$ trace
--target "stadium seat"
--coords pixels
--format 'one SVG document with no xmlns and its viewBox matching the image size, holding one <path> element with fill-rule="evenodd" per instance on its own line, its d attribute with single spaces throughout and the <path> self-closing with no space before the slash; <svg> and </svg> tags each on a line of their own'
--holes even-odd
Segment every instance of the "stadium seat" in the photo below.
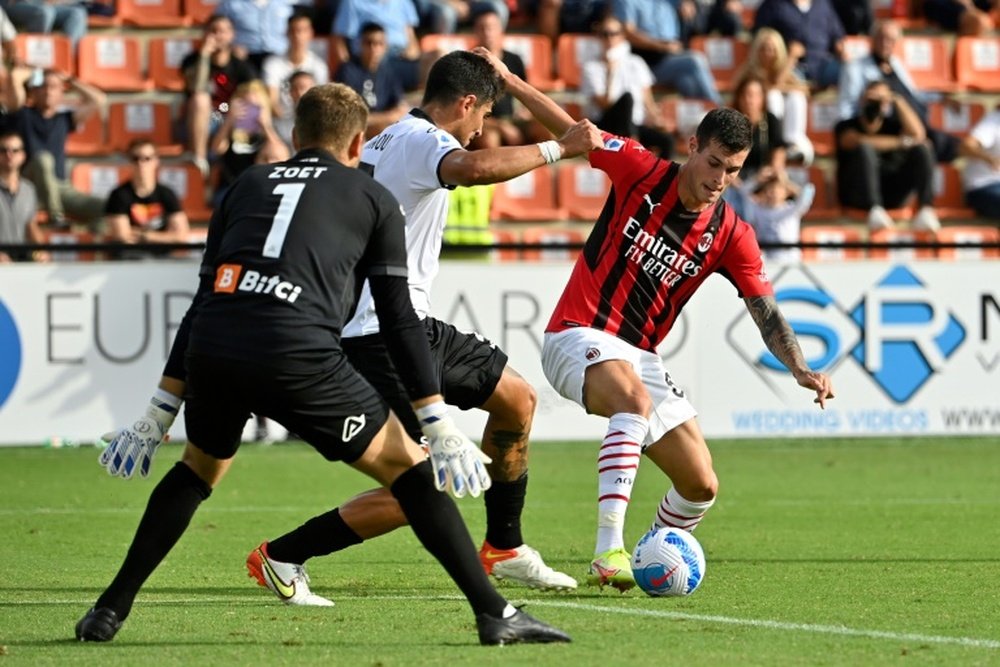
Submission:
<svg viewBox="0 0 1000 667">
<path fill-rule="evenodd" d="M 985 114 L 985 108 L 981 103 L 973 102 L 948 103 L 944 102 L 932 102 L 929 106 L 929 122 L 932 127 L 940 129 L 948 133 L 963 137 L 969 133 Z"/>
<path fill-rule="evenodd" d="M 476 43 L 475 39 L 472 35 L 466 34 L 426 34 L 420 40 L 421 52 L 427 52 L 440 51 L 444 53 L 459 50 L 470 50 Z"/>
<path fill-rule="evenodd" d="M 690 42 L 690 48 L 706 55 L 712 74 L 720 91 L 729 91 L 735 87 L 737 75 L 746 61 L 749 51 L 749 44 L 745 41 L 729 37 L 693 37 Z"/>
<path fill-rule="evenodd" d="M 115 151 L 126 151 L 130 142 L 140 137 L 151 139 L 157 147 L 158 152 L 163 156 L 178 156 L 183 150 L 183 146 L 173 141 L 172 130 L 171 108 L 168 102 L 115 102 L 109 106 L 109 140 L 110 148 Z"/>
<path fill-rule="evenodd" d="M 543 227 L 531 227 L 523 230 L 521 237 L 522 242 L 526 244 L 538 244 L 543 245 L 547 244 L 584 243 L 587 237 L 583 231 L 572 229 L 555 229 Z M 529 261 L 558 261 L 575 260 L 580 251 L 576 250 L 523 250 L 522 259 Z"/>
<path fill-rule="evenodd" d="M 93 113 L 86 121 L 67 137 L 66 148 L 67 155 L 73 157 L 85 157 L 108 154 L 109 150 L 105 137 L 105 125 L 104 121 L 99 113 Z"/>
<path fill-rule="evenodd" d="M 17 35 L 14 41 L 15 52 L 18 59 L 31 66 L 58 70 L 73 75 L 76 71 L 71 44 L 67 37 L 57 34 L 31 34 L 23 33 Z"/>
<path fill-rule="evenodd" d="M 865 35 L 846 35 L 844 38 L 844 45 L 845 61 L 849 62 L 869 55 L 871 42 L 869 37 Z"/>
<path fill-rule="evenodd" d="M 130 177 L 129 165 L 123 163 L 109 164 L 99 164 L 84 162 L 79 162 L 73 166 L 71 173 L 71 183 L 76 190 L 99 197 L 106 197 L 110 191 Z"/>
<path fill-rule="evenodd" d="M 674 97 L 663 97 L 660 102 L 661 113 L 665 122 L 676 128 L 677 144 L 676 149 L 679 154 L 686 155 L 688 151 L 688 140 L 695 132 L 698 125 L 704 117 L 715 105 L 709 101 Z"/>
<path fill-rule="evenodd" d="M 794 166 L 787 169 L 789 176 L 799 185 L 809 182 L 813 184 L 815 191 L 813 204 L 803 217 L 806 220 L 827 220 L 839 217 L 839 207 L 833 192 L 829 185 L 829 180 L 824 169 L 815 164 L 807 168 Z"/>
<path fill-rule="evenodd" d="M 183 0 L 184 4 L 184 14 L 189 17 L 193 25 L 198 25 L 203 24 L 215 13 L 220 0 Z"/>
<path fill-rule="evenodd" d="M 116 0 L 118 16 L 125 25 L 146 28 L 174 28 L 189 27 L 192 23 L 191 18 L 185 15 L 182 8 L 182 0 Z"/>
<path fill-rule="evenodd" d="M 601 55 L 601 45 L 599 40 L 595 35 L 586 34 L 564 33 L 559 36 L 557 47 L 557 75 L 567 89 L 578 89 L 580 85 L 582 76 L 582 63 Z"/>
<path fill-rule="evenodd" d="M 173 189 L 188 217 L 193 222 L 201 222 L 209 220 L 212 212 L 206 203 L 205 180 L 198 168 L 193 163 L 187 162 L 162 164 L 158 174 L 158 180 Z"/>
<path fill-rule="evenodd" d="M 118 92 L 135 92 L 152 90 L 152 82 L 146 79 L 141 70 L 142 57 L 140 41 L 136 38 L 106 33 L 85 35 L 78 44 L 78 74 L 79 78 L 105 91 Z"/>
<path fill-rule="evenodd" d="M 584 160 L 574 160 L 561 163 L 558 170 L 558 201 L 561 207 L 565 209 L 570 219 L 591 222 L 596 221 L 602 210 L 611 188 L 611 181 L 604 172 L 591 166 Z"/>
<path fill-rule="evenodd" d="M 955 65 L 958 83 L 968 88 L 979 91 L 995 93 L 1000 92 L 1000 37 L 959 37 L 956 43 Z"/>
<path fill-rule="evenodd" d="M 800 241 L 807 243 L 835 244 L 842 243 L 859 243 L 865 240 L 861 231 L 855 227 L 839 225 L 808 225 L 802 227 L 800 233 Z M 863 259 L 864 251 L 859 248 L 803 248 L 802 253 L 802 258 L 804 262 L 817 261 L 838 261 Z"/>
<path fill-rule="evenodd" d="M 50 231 L 44 230 L 43 243 L 65 245 L 69 247 L 81 244 L 89 244 L 104 240 L 89 232 Z M 76 250 L 55 250 L 50 252 L 54 262 L 73 261 L 92 261 L 103 257 L 92 251 L 81 252 Z"/>
<path fill-rule="evenodd" d="M 834 130 L 839 118 L 836 100 L 817 100 L 810 100 L 807 118 L 807 135 L 813 144 L 817 156 L 829 156 L 835 154 L 836 148 Z"/>
<path fill-rule="evenodd" d="M 503 249 L 491 251 L 491 256 L 494 260 L 504 262 L 513 262 L 520 261 L 520 251 L 516 250 Z M 518 234 L 511 230 L 492 230 L 495 243 L 509 243 L 511 244 L 519 242 Z"/>
<path fill-rule="evenodd" d="M 543 91 L 562 89 L 563 81 L 553 78 L 552 53 L 553 49 L 552 44 L 548 37 L 534 34 L 505 35 L 503 43 L 505 49 L 520 56 L 524 63 L 528 83 Z"/>
<path fill-rule="evenodd" d="M 874 243 L 886 243 L 891 244 L 901 242 L 932 242 L 936 240 L 935 232 L 904 229 L 881 229 L 871 233 L 869 240 Z M 935 250 L 931 248 L 879 248 L 871 247 L 868 255 L 872 259 L 890 259 L 894 261 L 912 259 L 930 259 L 935 257 Z"/>
<path fill-rule="evenodd" d="M 897 0 L 873 0 L 872 5 L 876 19 L 892 19 L 898 23 L 903 30 L 919 30 L 927 28 L 927 23 L 924 18 L 911 14 L 912 11 L 911 6 L 918 4 L 909 0 L 904 0 L 902 4 Z"/>
<path fill-rule="evenodd" d="M 154 88 L 159 91 L 181 92 L 184 88 L 184 81 L 180 66 L 185 56 L 196 48 L 197 40 L 189 38 L 173 37 L 156 37 L 148 40 L 149 77 L 152 81 Z"/>
<path fill-rule="evenodd" d="M 1000 243 L 1000 229 L 995 227 L 979 226 L 953 226 L 947 225 L 937 232 L 937 241 L 952 243 Z M 942 248 L 937 251 L 939 259 L 993 259 L 1000 258 L 1000 249 L 994 248 Z"/>
<path fill-rule="evenodd" d="M 895 49 L 895 55 L 900 58 L 918 88 L 924 91 L 952 92 L 958 89 L 953 72 L 953 60 L 949 41 L 944 36 L 914 36 L 908 35 L 900 39 Z"/>
<path fill-rule="evenodd" d="M 566 218 L 566 212 L 556 205 L 554 180 L 552 169 L 535 169 L 515 178 L 497 185 L 494 191 L 491 213 L 491 220 L 531 221 L 543 221 L 562 220 Z"/>
<path fill-rule="evenodd" d="M 975 211 L 965 205 L 960 173 L 954 166 L 947 164 L 940 164 L 935 167 L 933 183 L 935 197 L 933 204 L 940 219 L 955 219 L 970 220 L 976 218 Z"/>
</svg>

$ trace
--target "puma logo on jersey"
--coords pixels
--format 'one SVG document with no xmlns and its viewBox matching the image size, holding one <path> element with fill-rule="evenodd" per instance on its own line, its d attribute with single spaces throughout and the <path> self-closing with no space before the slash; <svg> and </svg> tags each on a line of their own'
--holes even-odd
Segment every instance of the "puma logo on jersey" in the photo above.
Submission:
<svg viewBox="0 0 1000 667">
<path fill-rule="evenodd" d="M 222 293 L 247 292 L 272 295 L 289 303 L 294 303 L 302 292 L 302 287 L 284 280 L 279 276 L 266 276 L 257 271 L 251 270 L 243 271 L 242 265 L 236 264 L 222 264 L 217 269 L 213 292 Z"/>
<path fill-rule="evenodd" d="M 662 203 L 654 203 L 648 193 L 643 195 L 643 199 L 648 204 L 650 211 L 651 215 L 656 207 L 662 205 Z"/>
<path fill-rule="evenodd" d="M 346 443 L 355 437 L 366 425 L 366 418 L 364 413 L 356 416 L 349 416 L 343 421 L 342 441 Z"/>
</svg>

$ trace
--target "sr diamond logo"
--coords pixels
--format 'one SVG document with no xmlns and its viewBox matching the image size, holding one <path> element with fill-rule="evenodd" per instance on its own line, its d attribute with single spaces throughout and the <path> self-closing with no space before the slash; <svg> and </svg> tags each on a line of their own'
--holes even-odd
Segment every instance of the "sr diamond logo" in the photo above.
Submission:
<svg viewBox="0 0 1000 667">
<path fill-rule="evenodd" d="M 905 403 L 929 380 L 933 373 L 940 370 L 967 337 L 965 327 L 941 304 L 935 303 L 918 277 L 905 266 L 896 266 L 851 310 L 851 316 L 864 332 L 864 339 L 852 349 L 851 354 L 888 396 L 897 403 Z"/>
<path fill-rule="evenodd" d="M 906 403 L 945 364 L 966 338 L 965 326 L 944 305 L 935 301 L 917 275 L 906 266 L 896 266 L 864 293 L 852 307 L 844 308 L 813 274 L 803 267 L 790 267 L 781 272 L 773 282 L 776 299 L 799 340 L 810 368 L 830 373 L 848 357 L 857 362 L 888 397 L 896 403 Z M 727 341 L 776 394 L 784 398 L 788 383 L 779 379 L 787 370 L 764 346 L 756 326 L 747 312 L 743 312 L 727 330 Z"/>
</svg>

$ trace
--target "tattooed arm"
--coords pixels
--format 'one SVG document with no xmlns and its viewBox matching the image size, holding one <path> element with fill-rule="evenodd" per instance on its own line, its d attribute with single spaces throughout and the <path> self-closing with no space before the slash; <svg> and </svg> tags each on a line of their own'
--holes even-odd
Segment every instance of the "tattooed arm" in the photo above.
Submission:
<svg viewBox="0 0 1000 667">
<path fill-rule="evenodd" d="M 744 299 L 747 308 L 761 333 L 762 338 L 770 352 L 788 368 L 800 386 L 816 391 L 817 397 L 815 401 L 824 409 L 826 399 L 834 397 L 832 383 L 827 375 L 809 370 L 794 332 L 781 313 L 774 296 L 762 296 Z"/>
</svg>

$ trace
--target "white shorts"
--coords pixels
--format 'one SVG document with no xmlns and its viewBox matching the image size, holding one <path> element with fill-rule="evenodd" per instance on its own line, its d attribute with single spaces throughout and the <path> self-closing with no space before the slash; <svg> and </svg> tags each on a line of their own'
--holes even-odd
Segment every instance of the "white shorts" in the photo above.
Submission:
<svg viewBox="0 0 1000 667">
<path fill-rule="evenodd" d="M 643 447 L 650 445 L 681 424 L 695 417 L 697 413 L 680 388 L 676 386 L 665 369 L 658 355 L 638 348 L 610 334 L 591 328 L 579 327 L 544 335 L 541 361 L 544 374 L 552 386 L 560 395 L 584 407 L 583 395 L 585 372 L 590 365 L 610 360 L 623 360 L 629 362 L 647 390 L 654 407 L 649 419 L 650 427 Z"/>
</svg>

